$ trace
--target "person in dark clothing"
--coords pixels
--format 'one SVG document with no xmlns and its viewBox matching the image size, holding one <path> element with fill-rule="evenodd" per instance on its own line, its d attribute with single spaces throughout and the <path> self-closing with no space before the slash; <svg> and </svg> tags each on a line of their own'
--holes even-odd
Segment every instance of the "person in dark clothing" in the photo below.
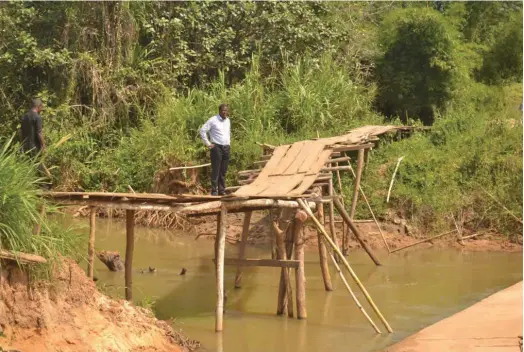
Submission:
<svg viewBox="0 0 524 352">
<path fill-rule="evenodd" d="M 44 151 L 46 147 L 42 131 L 43 127 L 42 117 L 40 115 L 41 110 L 42 112 L 43 106 L 41 99 L 33 99 L 32 102 L 31 109 L 21 118 L 20 123 L 21 126 L 20 133 L 22 145 L 22 151 L 29 154 L 33 157 Z"/>
<path fill-rule="evenodd" d="M 219 106 L 219 114 L 212 117 L 206 122 L 200 130 L 200 135 L 204 143 L 210 150 L 212 169 L 211 181 L 212 185 L 211 195 L 225 195 L 225 180 L 229 162 L 230 154 L 230 128 L 229 107 L 226 103 Z"/>
</svg>

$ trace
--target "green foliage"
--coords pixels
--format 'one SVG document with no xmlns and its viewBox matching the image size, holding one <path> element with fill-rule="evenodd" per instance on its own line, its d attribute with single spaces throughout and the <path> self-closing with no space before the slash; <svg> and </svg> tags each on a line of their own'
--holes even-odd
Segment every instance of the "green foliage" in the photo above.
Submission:
<svg viewBox="0 0 524 352">
<path fill-rule="evenodd" d="M 471 211 L 481 225 L 510 231 L 509 217 L 478 192 L 478 183 L 517 213 L 522 206 L 518 198 L 521 162 L 515 158 L 522 147 L 519 129 L 507 127 L 508 121 L 521 121 L 516 109 L 521 99 L 520 91 L 502 92 L 498 85 L 521 82 L 522 66 L 521 2 L 230 2 L 136 2 L 5 2 L 0 4 L 0 70 L 3 80 L 0 86 L 0 137 L 13 134 L 31 96 L 41 96 L 45 102 L 44 133 L 49 145 L 71 135 L 59 148 L 49 148 L 45 161 L 52 172 L 56 189 L 126 191 L 129 184 L 137 191 L 152 191 L 155 175 L 170 166 L 208 162 L 208 152 L 198 137 L 198 130 L 223 101 L 231 104 L 233 139 L 229 183 L 234 181 L 236 170 L 250 167 L 261 152 L 255 142 L 286 143 L 311 137 L 335 135 L 360 125 L 385 123 L 375 108 L 387 115 L 389 124 L 399 115 L 405 123 L 435 124 L 432 132 L 376 150 L 365 180 L 374 206 L 382 215 L 392 206 L 430 230 L 437 227 L 448 211 Z M 390 205 L 384 203 L 389 179 L 398 157 L 405 154 Z M 500 97 L 506 92 L 511 102 Z"/>
<path fill-rule="evenodd" d="M 68 256 L 75 254 L 78 243 L 78 236 L 72 234 L 72 230 L 62 228 L 46 217 L 39 214 L 39 209 L 45 206 L 47 211 L 52 213 L 56 210 L 44 201 L 41 196 L 40 185 L 41 180 L 37 176 L 37 168 L 35 162 L 24 155 L 19 154 L 17 150 L 19 146 L 15 144 L 10 140 L 0 139 L 0 247 L 17 252 L 34 253 L 52 259 L 57 258 L 60 254 Z M 32 234 L 33 228 L 36 223 L 41 224 L 41 233 L 37 237 Z"/>
<path fill-rule="evenodd" d="M 380 41 L 384 53 L 377 66 L 377 74 L 379 89 L 379 105 L 382 111 L 389 115 L 399 115 L 406 121 L 410 116 L 419 116 L 425 124 L 432 124 L 435 110 L 443 109 L 445 104 L 451 97 L 457 63 L 455 59 L 455 42 L 457 34 L 453 28 L 438 12 L 432 9 L 415 8 L 404 10 L 396 10 L 386 17 L 380 29 Z"/>
<path fill-rule="evenodd" d="M 393 143 L 376 152 L 366 175 L 367 183 L 372 184 L 375 191 L 373 199 L 374 206 L 385 212 L 385 199 L 393 171 L 400 156 L 405 156 L 399 168 L 391 198 L 395 210 L 407 218 L 414 220 L 423 232 L 435 232 L 442 227 L 451 214 L 464 214 L 468 227 L 474 230 L 481 228 L 490 228 L 513 235 L 520 233 L 523 228 L 487 195 L 486 191 L 516 214 L 522 214 L 522 129 L 520 113 L 515 103 L 506 97 L 510 91 L 490 88 L 475 83 L 464 93 L 463 98 L 450 108 L 445 117 L 438 118 L 431 132 L 425 135 L 420 134 L 399 143 Z"/>
<path fill-rule="evenodd" d="M 513 14 L 508 21 L 498 25 L 494 31 L 497 39 L 488 50 L 484 57 L 484 63 L 479 76 L 484 80 L 492 84 L 497 84 L 511 82 L 522 82 L 522 62 L 523 58 L 522 53 L 523 36 L 522 31 L 522 10 Z"/>
</svg>

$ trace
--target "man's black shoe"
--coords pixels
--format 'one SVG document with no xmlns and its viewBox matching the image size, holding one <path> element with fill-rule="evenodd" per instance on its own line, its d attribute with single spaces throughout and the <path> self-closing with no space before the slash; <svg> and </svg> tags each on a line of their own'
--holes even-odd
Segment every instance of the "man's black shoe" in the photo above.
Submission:
<svg viewBox="0 0 524 352">
<path fill-rule="evenodd" d="M 226 194 L 226 192 L 221 192 L 217 195 L 221 196 L 225 196 Z"/>
</svg>

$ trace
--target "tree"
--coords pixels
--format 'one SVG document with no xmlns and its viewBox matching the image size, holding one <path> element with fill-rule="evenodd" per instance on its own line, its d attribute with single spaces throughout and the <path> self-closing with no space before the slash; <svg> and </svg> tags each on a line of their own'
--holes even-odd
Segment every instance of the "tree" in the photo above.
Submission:
<svg viewBox="0 0 524 352">
<path fill-rule="evenodd" d="M 380 28 L 379 39 L 383 55 L 377 59 L 377 69 L 378 89 L 377 106 L 384 113 L 389 116 L 399 115 L 405 122 L 410 117 L 419 117 L 426 125 L 433 122 L 435 109 L 443 109 L 446 102 L 451 96 L 456 68 L 455 53 L 457 34 L 453 27 L 436 10 L 428 8 L 409 8 L 396 10 L 385 18 Z"/>
</svg>

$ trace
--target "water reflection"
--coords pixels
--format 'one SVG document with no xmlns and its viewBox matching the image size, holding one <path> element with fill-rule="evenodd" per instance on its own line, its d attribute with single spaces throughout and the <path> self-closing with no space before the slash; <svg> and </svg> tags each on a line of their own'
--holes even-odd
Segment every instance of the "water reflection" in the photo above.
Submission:
<svg viewBox="0 0 524 352">
<path fill-rule="evenodd" d="M 347 259 L 394 330 L 395 334 L 388 334 L 361 294 L 348 273 L 343 273 L 363 306 L 384 333 L 377 335 L 355 305 L 335 270 L 330 271 L 335 291 L 325 293 L 316 251 L 306 253 L 306 284 L 308 319 L 303 321 L 275 316 L 280 272 L 278 268 L 245 268 L 242 289 L 234 290 L 235 267 L 226 267 L 225 276 L 228 297 L 223 334 L 214 333 L 215 289 L 215 277 L 212 241 L 176 235 L 171 232 L 138 227 L 135 247 L 134 278 L 134 294 L 137 301 L 145 297 L 156 301 L 154 308 L 159 318 L 176 317 L 176 326 L 193 338 L 202 341 L 205 351 L 249 352 L 268 351 L 296 352 L 301 351 L 376 351 L 489 295 L 522 280 L 522 253 L 475 253 L 437 249 L 406 251 L 390 255 L 379 253 L 383 266 L 376 268 L 364 252 L 351 253 Z M 96 248 L 125 251 L 125 228 L 123 224 L 99 220 L 98 224 Z M 123 274 L 109 272 L 98 261 L 95 266 L 100 283 L 117 287 L 123 287 Z M 268 249 L 248 248 L 247 255 L 251 257 L 268 257 Z M 156 274 L 140 274 L 140 269 L 152 266 L 158 268 Z M 236 246 L 226 245 L 226 256 L 236 256 Z M 188 268 L 185 276 L 178 275 L 182 267 Z"/>
</svg>

